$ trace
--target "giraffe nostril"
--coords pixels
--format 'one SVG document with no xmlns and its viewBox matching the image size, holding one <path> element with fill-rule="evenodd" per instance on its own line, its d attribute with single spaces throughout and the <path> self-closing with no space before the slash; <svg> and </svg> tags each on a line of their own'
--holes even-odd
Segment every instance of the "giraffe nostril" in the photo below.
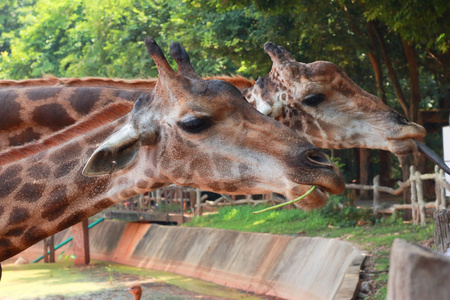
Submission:
<svg viewBox="0 0 450 300">
<path fill-rule="evenodd" d="M 312 162 L 316 164 L 322 165 L 325 166 L 332 166 L 333 164 L 329 158 L 326 154 L 317 150 L 311 150 L 306 153 L 306 158 Z"/>
</svg>

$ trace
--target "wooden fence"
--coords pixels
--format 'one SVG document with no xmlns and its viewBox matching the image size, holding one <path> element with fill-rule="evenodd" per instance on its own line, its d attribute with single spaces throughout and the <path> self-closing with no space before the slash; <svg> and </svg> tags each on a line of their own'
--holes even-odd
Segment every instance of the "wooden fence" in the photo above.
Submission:
<svg viewBox="0 0 450 300">
<path fill-rule="evenodd" d="M 445 209 L 447 204 L 446 205 L 445 189 L 450 190 L 450 185 L 445 179 L 444 172 L 437 166 L 435 166 L 435 172 L 431 174 L 422 174 L 413 167 L 415 166 L 411 166 L 409 179 L 405 182 L 398 181 L 399 187 L 395 189 L 388 187 L 379 186 L 379 174 L 373 180 L 373 185 L 346 184 L 346 188 L 350 189 L 369 190 L 373 190 L 373 205 L 374 213 L 394 213 L 398 210 L 408 209 L 412 209 L 412 220 L 414 224 L 426 225 L 426 209 L 434 208 L 436 210 Z M 393 195 L 401 195 L 406 189 L 410 189 L 411 193 L 411 204 L 395 204 L 386 209 L 382 209 L 380 205 L 380 192 L 387 193 Z M 433 202 L 425 202 L 424 197 L 423 184 L 422 180 L 434 180 L 435 186 L 436 200 Z"/>
</svg>

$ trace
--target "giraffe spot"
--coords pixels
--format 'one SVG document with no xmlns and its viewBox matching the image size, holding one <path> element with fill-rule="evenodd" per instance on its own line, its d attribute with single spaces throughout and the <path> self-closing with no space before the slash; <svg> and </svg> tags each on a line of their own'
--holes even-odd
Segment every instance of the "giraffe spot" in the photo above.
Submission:
<svg viewBox="0 0 450 300">
<path fill-rule="evenodd" d="M 214 181 L 212 182 L 207 183 L 207 187 L 212 191 L 216 191 L 216 192 L 220 191 L 220 186 L 219 182 Z"/>
<path fill-rule="evenodd" d="M 233 183 L 223 183 L 223 190 L 230 193 L 234 192 L 238 190 L 238 185 L 237 185 Z"/>
<path fill-rule="evenodd" d="M 148 184 L 147 181 L 143 180 L 139 180 L 141 181 L 138 181 L 137 186 L 139 189 L 144 189 L 146 188 Z"/>
<path fill-rule="evenodd" d="M 0 207 L 0 218 L 4 213 L 4 207 Z"/>
<path fill-rule="evenodd" d="M 1 239 L 0 240 L 0 249 L 3 248 L 8 248 L 12 246 L 12 244 L 10 240 L 8 239 L 3 239 L 5 238 Z"/>
<path fill-rule="evenodd" d="M 76 172 L 76 176 L 73 182 L 78 186 L 78 191 L 82 197 L 93 198 L 103 193 L 108 189 L 108 185 L 111 179 L 107 176 L 99 177 L 87 177 L 83 175 L 81 169 Z"/>
<path fill-rule="evenodd" d="M 192 177 L 180 166 L 181 167 L 177 167 L 173 170 L 171 175 L 175 178 L 182 178 L 188 180 Z"/>
<path fill-rule="evenodd" d="M 143 97 L 143 94 L 148 94 L 148 90 L 138 90 L 132 89 L 134 90 L 113 89 L 115 90 L 112 90 L 112 95 L 115 97 L 117 97 L 127 101 L 134 102 L 141 97 L 141 94 Z"/>
<path fill-rule="evenodd" d="M 25 183 L 22 188 L 18 191 L 14 197 L 15 200 L 20 201 L 30 202 L 30 203 L 34 202 L 38 200 L 42 197 L 45 187 L 45 184 L 39 184 Z"/>
<path fill-rule="evenodd" d="M 57 185 L 50 193 L 49 198 L 47 202 L 46 208 L 41 214 L 42 218 L 46 219 L 49 221 L 55 220 L 61 216 L 67 209 L 70 202 L 67 196 L 67 190 L 66 186 L 62 185 Z"/>
<path fill-rule="evenodd" d="M 166 184 L 164 183 L 153 183 L 151 187 L 151 191 L 152 190 L 164 187 Z"/>
<path fill-rule="evenodd" d="M 78 159 L 83 151 L 82 147 L 78 144 L 76 144 L 70 143 L 70 144 L 54 152 L 50 158 L 53 163 L 58 164 L 63 164 L 70 160 Z"/>
<path fill-rule="evenodd" d="M 27 245 L 31 245 L 36 243 L 50 235 L 51 234 L 47 234 L 47 232 L 42 229 L 38 228 L 37 226 L 33 226 L 25 232 L 22 238 L 22 241 Z"/>
<path fill-rule="evenodd" d="M 34 88 L 28 88 L 26 92 L 26 95 L 28 99 L 32 101 L 36 101 L 44 99 L 52 98 L 57 96 L 61 90 L 61 88 L 55 87 L 49 87 L 45 88 L 41 87 L 37 88 L 38 87 Z"/>
<path fill-rule="evenodd" d="M 51 172 L 51 170 L 49 166 L 41 164 L 36 164 L 38 165 L 34 165 L 27 170 L 28 175 L 34 179 L 38 180 L 41 179 L 47 179 L 49 176 Z"/>
<path fill-rule="evenodd" d="M 18 237 L 23 235 L 25 230 L 26 230 L 27 226 L 21 226 L 23 227 L 19 227 L 12 229 L 5 233 L 5 236 L 12 237 Z"/>
<path fill-rule="evenodd" d="M 33 114 L 32 112 L 33 117 L 33 121 L 41 125 L 49 128 L 54 131 L 56 131 L 74 123 L 75 123 L 75 120 L 69 116 L 65 109 L 59 104 L 54 103 L 52 104 L 48 104 L 40 106 L 34 109 Z"/>
<path fill-rule="evenodd" d="M 14 207 L 11 212 L 9 216 L 8 223 L 9 225 L 13 225 L 24 222 L 25 221 L 30 218 L 30 215 L 27 209 L 19 207 Z"/>
<path fill-rule="evenodd" d="M 136 195 L 136 192 L 135 191 L 130 189 L 131 190 L 125 190 L 120 193 L 121 197 L 125 198 L 126 199 L 130 198 Z"/>
<path fill-rule="evenodd" d="M 19 125 L 23 122 L 20 116 L 20 112 L 21 106 L 16 100 L 18 96 L 16 92 L 8 89 L 0 91 L 0 99 L 2 99 L 2 107 L 0 110 L 0 130 L 6 130 L 15 126 Z"/>
<path fill-rule="evenodd" d="M 101 200 L 95 204 L 94 203 L 94 208 L 96 209 L 100 209 L 102 210 L 107 208 L 115 204 L 115 202 L 108 198 L 106 198 Z"/>
<path fill-rule="evenodd" d="M 9 144 L 9 146 L 17 146 L 22 145 L 29 142 L 40 139 L 41 134 L 37 133 L 33 131 L 33 128 L 27 128 L 26 130 L 21 133 L 8 138 Z"/>
<path fill-rule="evenodd" d="M 17 189 L 22 180 L 20 177 L 17 177 L 18 173 L 22 170 L 22 166 L 16 165 L 17 166 L 12 166 L 6 169 L 0 177 L 0 198 L 3 198 L 7 196 Z"/>
<path fill-rule="evenodd" d="M 73 225 L 78 223 L 84 219 L 88 217 L 88 216 L 85 212 L 81 211 L 77 212 L 76 212 L 70 215 L 59 223 L 57 227 L 57 231 L 60 231 L 69 227 Z"/>
<path fill-rule="evenodd" d="M 73 160 L 60 166 L 55 170 L 54 175 L 55 178 L 59 178 L 64 176 L 70 173 L 77 165 L 79 161 L 78 159 L 74 160 Z"/>
<path fill-rule="evenodd" d="M 90 87 L 83 87 L 79 88 L 76 88 L 73 94 L 69 98 L 68 100 L 70 104 L 76 111 L 82 115 L 86 115 L 90 113 L 96 102 L 100 100 L 100 96 L 103 89 L 94 88 Z"/>
</svg>

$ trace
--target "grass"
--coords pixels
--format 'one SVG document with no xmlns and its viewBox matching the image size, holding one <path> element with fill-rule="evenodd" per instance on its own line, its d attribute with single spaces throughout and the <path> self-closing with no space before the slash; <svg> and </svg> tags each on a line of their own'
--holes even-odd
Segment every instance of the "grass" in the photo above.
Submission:
<svg viewBox="0 0 450 300">
<path fill-rule="evenodd" d="M 275 234 L 317 236 L 321 237 L 342 239 L 351 242 L 358 248 L 367 253 L 370 265 L 366 270 L 368 280 L 372 280 L 375 287 L 375 292 L 364 299 L 385 299 L 387 294 L 386 288 L 388 275 L 390 250 L 394 239 L 399 238 L 418 243 L 431 239 L 434 233 L 434 225 L 430 221 L 428 225 L 423 227 L 405 223 L 399 218 L 392 217 L 386 218 L 375 218 L 368 209 L 359 209 L 346 203 L 347 199 L 341 196 L 332 196 L 327 206 L 321 209 L 308 212 L 295 209 L 290 210 L 280 209 L 254 215 L 253 212 L 262 209 L 266 206 L 244 206 L 226 207 L 219 209 L 217 213 L 195 218 L 184 226 L 199 227 L 209 227 L 254 232 L 262 232 Z"/>
</svg>

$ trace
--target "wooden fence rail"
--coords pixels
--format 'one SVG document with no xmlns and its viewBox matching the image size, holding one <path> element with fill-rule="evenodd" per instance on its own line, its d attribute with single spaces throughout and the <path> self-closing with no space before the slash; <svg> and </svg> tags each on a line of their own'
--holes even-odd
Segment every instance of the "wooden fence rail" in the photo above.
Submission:
<svg viewBox="0 0 450 300">
<path fill-rule="evenodd" d="M 374 213 L 385 212 L 390 213 L 394 213 L 398 210 L 407 209 L 411 209 L 413 222 L 415 224 L 425 225 L 426 221 L 425 214 L 427 209 L 433 208 L 436 210 L 445 209 L 447 204 L 445 194 L 445 189 L 450 190 L 450 184 L 445 179 L 444 172 L 437 166 L 435 166 L 435 172 L 431 174 L 422 174 L 418 171 L 415 170 L 414 166 L 411 166 L 410 171 L 410 178 L 404 182 L 399 181 L 398 183 L 399 187 L 395 189 L 388 187 L 379 186 L 379 175 L 375 176 L 372 185 L 346 184 L 346 188 L 350 189 L 369 190 L 373 190 L 373 205 Z M 387 209 L 382 209 L 380 205 L 380 192 L 388 193 L 392 195 L 399 195 L 409 188 L 411 192 L 411 204 L 395 204 Z M 423 180 L 435 180 L 436 201 L 425 203 L 423 190 Z"/>
</svg>

